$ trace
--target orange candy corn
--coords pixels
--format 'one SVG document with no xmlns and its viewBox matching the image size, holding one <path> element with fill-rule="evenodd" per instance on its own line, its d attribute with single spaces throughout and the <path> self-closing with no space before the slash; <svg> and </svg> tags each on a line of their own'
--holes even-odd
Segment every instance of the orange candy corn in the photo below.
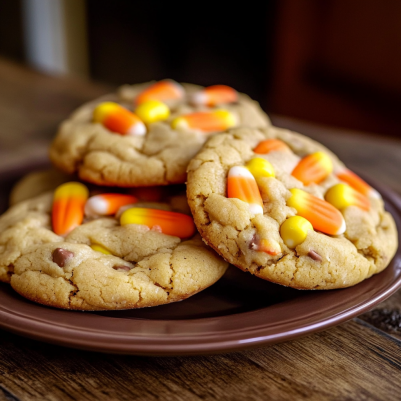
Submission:
<svg viewBox="0 0 401 401">
<path fill-rule="evenodd" d="M 330 203 L 335 207 L 340 210 L 346 207 L 351 206 L 356 206 L 367 212 L 370 208 L 370 202 L 368 198 L 364 195 L 357 191 L 347 184 L 343 183 L 340 183 L 333 186 L 326 192 L 325 197 L 326 201 Z"/>
<path fill-rule="evenodd" d="M 208 112 L 197 112 L 178 117 L 172 121 L 171 126 L 174 129 L 186 129 L 199 130 L 206 133 L 224 131 L 236 125 L 236 120 L 233 114 L 226 110 L 216 110 Z"/>
<path fill-rule="evenodd" d="M 272 240 L 265 239 L 261 239 L 257 250 L 261 252 L 264 252 L 268 254 L 273 256 L 277 255 L 281 253 L 281 248 L 279 244 L 276 241 Z"/>
<path fill-rule="evenodd" d="M 137 198 L 135 196 L 122 194 L 110 193 L 93 196 L 88 199 L 85 205 L 84 211 L 86 216 L 95 216 L 112 215 L 116 213 L 123 206 L 135 203 L 137 202 Z"/>
<path fill-rule="evenodd" d="M 111 131 L 123 135 L 127 135 L 138 136 L 146 134 L 146 125 L 133 113 L 116 103 L 112 102 L 105 102 L 98 105 L 94 110 L 93 121 L 101 124 Z"/>
<path fill-rule="evenodd" d="M 276 139 L 269 139 L 262 141 L 253 149 L 254 153 L 261 154 L 267 154 L 273 151 L 289 151 L 290 149 L 285 143 L 280 140 Z"/>
<path fill-rule="evenodd" d="M 240 166 L 233 166 L 228 173 L 227 188 L 227 194 L 228 198 L 237 198 L 249 204 L 249 211 L 253 214 L 263 214 L 263 202 L 255 179 L 251 173 L 246 167 Z"/>
<path fill-rule="evenodd" d="M 294 189 L 289 190 L 293 194 L 287 201 L 287 205 L 296 209 L 298 215 L 308 220 L 312 225 L 315 230 L 331 235 L 339 235 L 344 233 L 346 229 L 346 225 L 342 214 L 333 206 L 329 203 L 314 196 L 300 189 Z"/>
<path fill-rule="evenodd" d="M 344 168 L 344 169 L 336 173 L 336 176 L 342 181 L 349 185 L 357 191 L 366 196 L 376 198 L 381 198 L 381 196 L 378 191 L 377 191 L 369 185 L 357 175 L 348 169 Z"/>
<path fill-rule="evenodd" d="M 219 104 L 236 102 L 238 99 L 238 95 L 237 91 L 230 87 L 225 85 L 215 85 L 206 88 L 193 94 L 191 97 L 191 103 L 198 105 L 205 105 L 211 107 Z"/>
<path fill-rule="evenodd" d="M 122 226 L 130 224 L 136 224 L 145 225 L 152 229 L 161 230 L 162 233 L 168 235 L 176 236 L 180 238 L 187 238 L 192 237 L 195 233 L 195 226 L 192 217 L 184 214 L 156 209 L 140 208 L 134 208 L 127 209 L 121 216 L 120 223 Z"/>
<path fill-rule="evenodd" d="M 306 185 L 313 183 L 320 183 L 331 173 L 333 169 L 333 165 L 331 160 L 329 156 L 324 152 L 316 152 L 305 157 L 299 162 L 292 172 L 292 176 L 293 176 Z"/>
<path fill-rule="evenodd" d="M 178 99 L 183 98 L 185 92 L 182 86 L 176 82 L 171 80 L 163 80 L 151 85 L 136 97 L 135 104 L 138 105 L 144 102 L 152 100 L 163 101 Z"/>
<path fill-rule="evenodd" d="M 54 195 L 52 211 L 52 224 L 54 232 L 59 235 L 65 235 L 67 234 L 82 223 L 84 215 L 84 206 L 89 194 L 89 192 L 86 186 L 78 182 L 69 182 L 64 184 L 63 184 L 56 189 Z"/>
</svg>

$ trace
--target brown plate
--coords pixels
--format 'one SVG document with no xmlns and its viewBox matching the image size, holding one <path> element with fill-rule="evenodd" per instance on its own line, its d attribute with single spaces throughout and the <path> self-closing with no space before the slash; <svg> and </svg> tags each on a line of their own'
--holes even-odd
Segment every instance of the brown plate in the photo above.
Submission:
<svg viewBox="0 0 401 401">
<path fill-rule="evenodd" d="M 240 350 L 245 348 L 259 346 L 296 338 L 338 324 L 370 309 L 401 287 L 401 255 L 399 250 L 390 265 L 384 272 L 348 289 L 325 291 L 299 291 L 266 282 L 231 267 L 220 281 L 206 290 L 182 302 L 151 308 L 126 311 L 91 313 L 63 311 L 38 305 L 28 301 L 18 295 L 8 285 L 0 284 L 0 328 L 32 338 L 66 346 L 104 352 L 145 355 L 163 355 L 202 354 Z M 401 198 L 390 190 L 375 184 L 385 199 L 387 208 L 393 215 L 399 228 L 401 223 Z M 0 174 L 0 185 L 3 190 L 28 169 L 22 169 L 8 174 Z M 2 201 L 4 206 L 6 193 L 2 191 Z"/>
</svg>

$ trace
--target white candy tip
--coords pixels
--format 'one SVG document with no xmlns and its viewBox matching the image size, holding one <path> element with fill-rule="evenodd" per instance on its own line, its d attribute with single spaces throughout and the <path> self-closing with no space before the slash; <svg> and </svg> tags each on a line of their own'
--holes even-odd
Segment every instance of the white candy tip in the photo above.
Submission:
<svg viewBox="0 0 401 401">
<path fill-rule="evenodd" d="M 90 198 L 89 198 L 85 205 L 84 212 L 86 216 L 92 217 L 102 215 L 106 215 L 108 211 L 108 206 L 106 202 L 100 197 L 99 196 L 95 196 Z"/>
<path fill-rule="evenodd" d="M 344 219 L 342 219 L 342 224 L 338 231 L 337 231 L 336 235 L 340 235 L 344 233 L 346 230 L 346 224 Z"/>
<path fill-rule="evenodd" d="M 371 188 L 368 194 L 368 196 L 376 199 L 382 199 L 382 198 L 381 194 L 376 190 L 377 189 Z"/>
<path fill-rule="evenodd" d="M 255 215 L 259 214 L 263 214 L 263 207 L 258 204 L 249 204 L 249 210 L 251 214 Z"/>
<path fill-rule="evenodd" d="M 245 167 L 243 166 L 234 166 L 229 170 L 228 177 L 237 177 L 250 178 L 254 180 L 254 178 L 250 171 Z"/>
<path fill-rule="evenodd" d="M 142 136 L 146 134 L 147 130 L 145 124 L 141 123 L 143 122 L 139 122 L 135 124 L 128 130 L 127 135 L 134 136 Z"/>
</svg>

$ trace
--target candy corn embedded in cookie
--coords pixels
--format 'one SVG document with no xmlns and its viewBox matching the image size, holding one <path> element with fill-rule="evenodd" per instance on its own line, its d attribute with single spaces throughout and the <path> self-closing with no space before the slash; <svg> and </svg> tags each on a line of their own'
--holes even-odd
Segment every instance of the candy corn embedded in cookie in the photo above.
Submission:
<svg viewBox="0 0 401 401">
<path fill-rule="evenodd" d="M 254 153 L 261 154 L 267 154 L 273 151 L 290 151 L 290 148 L 283 141 L 276 139 L 268 139 L 263 141 L 262 141 L 253 149 Z"/>
<path fill-rule="evenodd" d="M 341 213 L 336 208 L 326 201 L 318 198 L 300 189 L 295 188 L 290 190 L 292 196 L 287 201 L 287 205 L 297 210 L 297 214 L 310 222 L 315 230 L 331 235 L 339 235 L 344 233 L 346 229 L 345 221 Z"/>
<path fill-rule="evenodd" d="M 192 217 L 181 213 L 174 212 L 156 209 L 140 208 L 133 207 L 125 211 L 120 218 L 120 223 L 122 226 L 130 224 L 135 224 L 146 225 L 151 229 L 155 229 L 167 235 L 176 236 L 180 238 L 189 238 L 195 234 L 195 226 Z"/>
<path fill-rule="evenodd" d="M 337 172 L 336 171 L 336 176 L 342 181 L 346 183 L 359 192 L 364 195 L 369 197 L 370 196 L 374 198 L 382 198 L 379 192 L 373 188 L 363 180 L 359 176 L 348 169 L 344 168 Z"/>
<path fill-rule="evenodd" d="M 317 184 L 321 182 L 330 175 L 333 169 L 333 165 L 331 159 L 325 152 L 320 151 L 311 154 L 303 158 L 294 169 L 292 172 L 292 176 L 293 176 L 303 183 L 304 185 L 308 185 L 313 183 Z"/>
<path fill-rule="evenodd" d="M 234 166 L 229 170 L 227 182 L 227 198 L 237 198 L 249 204 L 249 211 L 253 214 L 263 214 L 263 202 L 255 178 L 247 168 L 242 166 Z"/>
<path fill-rule="evenodd" d="M 171 80 L 162 80 L 151 85 L 137 96 L 135 100 L 135 104 L 138 105 L 145 102 L 153 100 L 162 101 L 172 100 L 176 99 L 180 99 L 184 97 L 185 92 L 182 86 L 176 82 Z"/>
<path fill-rule="evenodd" d="M 261 239 L 259 242 L 258 246 L 257 251 L 266 253 L 270 255 L 275 256 L 281 253 L 281 248 L 277 241 L 269 239 Z"/>
<path fill-rule="evenodd" d="M 92 244 L 91 247 L 92 249 L 96 251 L 107 255 L 111 255 L 111 252 L 104 247 L 100 245 L 96 244 Z"/>
<path fill-rule="evenodd" d="M 84 215 L 84 207 L 88 197 L 89 192 L 86 186 L 78 182 L 68 182 L 60 186 L 55 190 L 54 194 L 52 210 L 52 221 L 53 231 L 57 234 L 62 236 L 67 234 L 82 223 Z"/>
<path fill-rule="evenodd" d="M 275 177 L 275 172 L 273 167 L 271 163 L 268 161 L 262 158 L 258 157 L 256 157 L 247 162 L 245 166 L 249 170 L 256 180 L 260 178 L 267 177 Z"/>
<path fill-rule="evenodd" d="M 333 186 L 326 192 L 325 197 L 326 201 L 328 202 L 338 209 L 341 210 L 349 206 L 356 206 L 363 210 L 368 211 L 370 208 L 370 202 L 368 198 L 359 192 L 354 189 L 349 185 L 344 183 L 340 183 Z"/>
<path fill-rule="evenodd" d="M 145 123 L 148 124 L 160 121 L 166 120 L 170 115 L 170 110 L 168 106 L 162 102 L 157 100 L 150 100 L 140 104 L 135 110 L 135 114 Z"/>
<path fill-rule="evenodd" d="M 280 234 L 285 244 L 290 248 L 294 248 L 300 244 L 305 241 L 309 230 L 313 231 L 313 227 L 311 223 L 306 219 L 300 216 L 293 216 L 286 219 L 280 228 Z"/>
<path fill-rule="evenodd" d="M 205 105 L 211 107 L 219 104 L 230 103 L 235 103 L 238 99 L 238 95 L 237 91 L 230 87 L 225 85 L 215 85 L 206 88 L 197 92 L 193 94 L 190 98 L 191 103 L 195 105 Z"/>
<path fill-rule="evenodd" d="M 88 199 L 85 205 L 85 216 L 92 216 L 113 215 L 123 206 L 136 203 L 137 199 L 135 196 L 131 195 L 112 193 L 107 193 L 94 196 Z"/>
<path fill-rule="evenodd" d="M 101 124 L 112 132 L 122 135 L 140 136 L 146 134 L 146 125 L 133 113 L 116 103 L 110 102 L 105 102 L 100 104 L 95 108 L 93 116 L 93 122 Z"/>
<path fill-rule="evenodd" d="M 207 133 L 215 132 L 224 131 L 236 125 L 236 119 L 234 115 L 230 112 L 226 110 L 215 110 L 208 112 L 197 112 L 184 115 L 176 118 L 172 121 L 171 126 L 174 129 L 187 129 L 198 130 Z"/>
</svg>

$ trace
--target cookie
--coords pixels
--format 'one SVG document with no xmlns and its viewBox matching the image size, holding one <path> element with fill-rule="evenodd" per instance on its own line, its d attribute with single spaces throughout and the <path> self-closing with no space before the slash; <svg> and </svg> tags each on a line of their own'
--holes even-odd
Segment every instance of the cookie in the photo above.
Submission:
<svg viewBox="0 0 401 401">
<path fill-rule="evenodd" d="M 68 173 L 77 172 L 82 180 L 101 185 L 125 187 L 163 185 L 185 182 L 187 165 L 200 149 L 208 137 L 216 131 L 223 131 L 232 126 L 266 127 L 270 125 L 269 119 L 256 102 L 230 88 L 220 85 L 204 89 L 198 86 L 188 84 L 180 85 L 171 81 L 161 81 L 155 84 L 149 83 L 122 87 L 114 94 L 100 98 L 79 108 L 68 120 L 61 124 L 59 131 L 50 149 L 50 158 L 55 166 Z"/>
<path fill-rule="evenodd" d="M 212 137 L 190 163 L 188 169 L 187 197 L 197 227 L 205 242 L 217 251 L 226 260 L 243 270 L 269 281 L 299 289 L 331 289 L 349 287 L 383 270 L 389 263 L 397 248 L 397 232 L 393 218 L 384 208 L 381 195 L 345 167 L 332 152 L 313 140 L 296 133 L 273 127 L 261 130 L 240 128 Z"/>
<path fill-rule="evenodd" d="M 14 186 L 10 195 L 10 205 L 13 205 L 22 201 L 30 199 L 50 190 L 53 190 L 63 183 L 72 180 L 71 176 L 55 169 L 47 169 L 45 170 L 35 171 L 28 174 L 19 180 Z"/>
<path fill-rule="evenodd" d="M 142 202 L 127 194 L 103 194 L 86 199 L 87 193 L 86 187 L 79 183 L 65 183 L 54 192 L 49 192 L 35 198 L 21 202 L 9 209 L 0 219 L 0 280 L 7 282 L 21 295 L 35 302 L 58 308 L 81 310 L 114 310 L 154 306 L 183 300 L 213 284 L 224 274 L 228 264 L 202 242 L 201 237 L 196 233 L 184 195 L 173 195 L 164 202 Z"/>
</svg>

